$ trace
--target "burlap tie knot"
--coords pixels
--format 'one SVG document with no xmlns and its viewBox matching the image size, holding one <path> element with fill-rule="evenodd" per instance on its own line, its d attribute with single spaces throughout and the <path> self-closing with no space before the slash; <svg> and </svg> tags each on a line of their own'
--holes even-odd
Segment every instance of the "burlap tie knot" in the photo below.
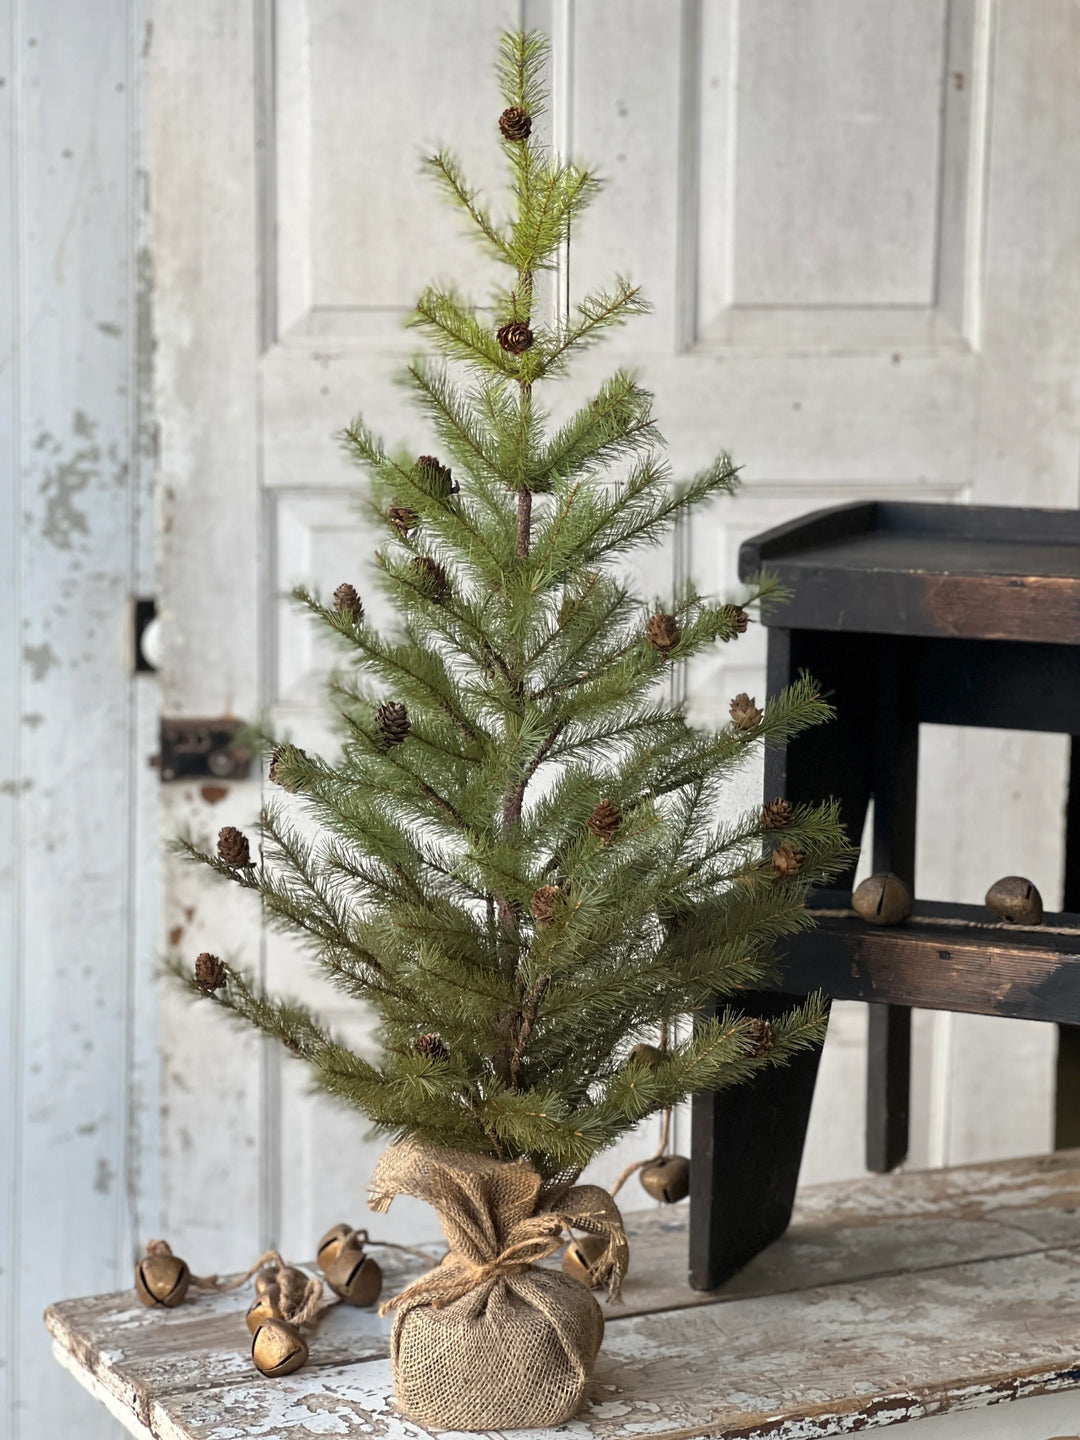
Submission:
<svg viewBox="0 0 1080 1440">
<path fill-rule="evenodd" d="M 405 1302 L 424 1297 L 433 1308 L 441 1308 L 483 1286 L 510 1275 L 523 1273 L 539 1262 L 555 1254 L 562 1248 L 567 1221 L 561 1215 L 542 1214 L 520 1223 L 514 1230 L 506 1247 L 491 1260 L 477 1261 L 453 1251 L 449 1253 L 442 1265 L 420 1277 L 380 1307 L 380 1314 L 385 1315 Z"/>
</svg>

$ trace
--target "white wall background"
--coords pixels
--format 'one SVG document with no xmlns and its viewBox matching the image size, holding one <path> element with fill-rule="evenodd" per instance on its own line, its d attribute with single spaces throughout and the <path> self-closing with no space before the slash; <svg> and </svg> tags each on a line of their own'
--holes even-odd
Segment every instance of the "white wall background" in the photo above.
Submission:
<svg viewBox="0 0 1080 1440">
<path fill-rule="evenodd" d="M 1075 506 L 1080 475 L 1080 93 L 1074 81 L 1080 10 L 1064 0 L 524 0 L 0 0 L 0 204 L 5 205 L 0 414 L 6 469 L 0 493 L 0 1046 L 0 1436 L 62 1440 L 113 1434 L 111 1423 L 53 1368 L 39 1314 L 48 1300 L 126 1285 L 137 1241 L 165 1232 L 200 1271 L 245 1263 L 270 1239 L 299 1255 L 331 1221 L 362 1217 L 363 1185 L 375 1151 L 355 1118 L 309 1100 L 294 1066 L 153 984 L 164 949 L 236 951 L 291 990 L 319 990 L 235 897 L 157 863 L 162 838 L 186 823 L 207 834 L 255 813 L 261 783 L 161 788 L 148 767 L 158 715 L 272 713 L 304 743 L 319 743 L 317 684 L 326 660 L 277 597 L 287 581 L 355 578 L 369 545 L 333 435 L 360 406 L 388 437 L 425 438 L 389 380 L 408 349 L 399 321 L 432 268 L 481 287 L 479 264 L 415 173 L 419 147 L 451 136 L 482 181 L 492 180 L 493 40 L 504 24 L 541 24 L 554 38 L 554 142 L 597 160 L 613 182 L 571 249 L 569 289 L 623 267 L 644 281 L 657 308 L 579 382 L 626 359 L 642 364 L 679 468 L 694 468 L 725 444 L 744 465 L 744 494 L 656 557 L 642 583 L 663 586 L 688 567 L 721 592 L 733 586 L 740 539 L 801 511 L 868 496 Z M 1014 869 L 1035 877 L 1051 905 L 1059 899 L 1062 744 L 983 733 L 926 734 L 917 887 L 923 897 L 978 901 L 990 879 Z M 939 1164 L 1045 1148 L 1051 1141 L 1053 1035 L 1049 1027 L 926 1014 L 916 1018 L 913 1163 Z M 803 1179 L 861 1172 L 866 1011 L 841 1005 L 833 1017 Z M 764 637 L 756 632 L 687 680 L 695 715 L 716 721 L 736 690 L 763 688 Z M 130 601 L 159 595 L 165 652 L 160 677 L 132 674 Z M 396 1206 L 383 1233 L 432 1225 L 430 1215 Z M 606 1178 L 645 1143 L 632 1140 L 596 1168 Z"/>
</svg>

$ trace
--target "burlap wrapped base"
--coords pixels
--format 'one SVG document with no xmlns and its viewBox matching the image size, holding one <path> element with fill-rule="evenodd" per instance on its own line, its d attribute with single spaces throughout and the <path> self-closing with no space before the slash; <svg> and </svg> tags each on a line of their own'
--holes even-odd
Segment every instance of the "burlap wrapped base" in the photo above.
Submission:
<svg viewBox="0 0 1080 1440">
<path fill-rule="evenodd" d="M 608 1248 L 598 1265 L 616 1297 L 628 1258 L 620 1214 L 609 1193 L 594 1187 L 545 1187 L 540 1175 L 525 1163 L 509 1164 L 407 1141 L 385 1152 L 372 1178 L 370 1208 L 385 1211 L 396 1193 L 412 1194 L 435 1206 L 451 1249 L 443 1264 L 417 1280 L 382 1308 L 397 1311 L 390 1340 L 394 1387 L 399 1410 L 411 1420 L 448 1429 L 475 1430 L 553 1425 L 572 1418 L 582 1403 L 604 1330 L 603 1312 L 588 1289 L 562 1272 L 536 1268 L 534 1262 L 558 1251 L 570 1227 L 603 1236 Z"/>
</svg>

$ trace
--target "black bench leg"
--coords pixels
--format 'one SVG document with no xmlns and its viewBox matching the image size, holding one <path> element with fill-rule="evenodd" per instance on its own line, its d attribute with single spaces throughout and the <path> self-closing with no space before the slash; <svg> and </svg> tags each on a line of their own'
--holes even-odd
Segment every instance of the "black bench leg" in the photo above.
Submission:
<svg viewBox="0 0 1080 1440">
<path fill-rule="evenodd" d="M 790 1066 L 764 1071 L 749 1084 L 695 1096 L 692 1111 L 692 1156 L 690 1230 L 690 1285 L 697 1290 L 715 1289 L 785 1231 L 790 1220 L 821 1052 L 814 1050 L 799 1054 Z M 776 1018 L 804 1000 L 773 991 L 739 996 L 740 1008 L 765 1018 Z"/>
<path fill-rule="evenodd" d="M 820 1058 L 817 1050 L 798 1056 L 790 1066 L 765 1071 L 748 1084 L 724 1092 L 702 1094 L 693 1101 L 690 1239 L 690 1283 L 695 1290 L 714 1289 L 785 1231 L 790 1219 Z M 837 699 L 837 720 L 800 736 L 787 750 L 765 753 L 765 800 L 783 795 L 795 802 L 819 801 L 833 795 L 839 802 L 842 819 L 856 842 L 860 839 L 871 787 L 873 686 L 865 683 L 874 666 L 863 637 L 775 629 L 770 630 L 768 694 L 773 695 L 806 668 L 820 682 L 824 695 Z M 774 991 L 737 996 L 740 1010 L 770 1019 L 802 1001 Z M 836 884 L 850 884 L 851 872 Z"/>
<path fill-rule="evenodd" d="M 895 872 L 913 890 L 915 861 L 918 749 L 916 652 L 909 637 L 880 637 L 877 648 L 874 774 L 873 870 Z M 870 1171 L 889 1172 L 905 1160 L 909 1146 L 911 1011 L 904 1006 L 870 1006 L 867 1083 L 866 1165 Z"/>
<path fill-rule="evenodd" d="M 1080 1026 L 1060 1024 L 1058 1028 L 1058 1052 L 1056 1069 L 1055 1148 L 1073 1148 L 1080 1145 Z M 1070 764 L 1065 825 L 1064 879 L 1062 909 L 1072 914 L 1080 912 L 1080 735 L 1071 737 Z"/>
</svg>

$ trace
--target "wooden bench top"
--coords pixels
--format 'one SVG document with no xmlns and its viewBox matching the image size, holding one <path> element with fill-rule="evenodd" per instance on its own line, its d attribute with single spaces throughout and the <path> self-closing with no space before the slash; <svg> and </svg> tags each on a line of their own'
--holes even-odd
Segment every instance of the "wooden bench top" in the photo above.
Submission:
<svg viewBox="0 0 1080 1440">
<path fill-rule="evenodd" d="M 801 516 L 742 543 L 739 559 L 740 578 L 747 579 L 764 568 L 778 578 L 788 593 L 787 599 L 769 607 L 763 619 L 770 626 L 922 636 L 1050 642 L 1071 647 L 1080 646 L 1080 516 L 1076 511 L 862 500 Z"/>
<path fill-rule="evenodd" d="M 568 1431 L 574 1440 L 812 1440 L 1080 1386 L 1080 1151 L 958 1169 L 876 1177 L 802 1190 L 789 1233 L 718 1291 L 704 1296 L 686 1287 L 686 1208 L 629 1215 L 631 1262 L 624 1307 L 606 1307 L 608 1323 L 589 1406 Z M 174 1311 L 146 1311 L 131 1292 L 60 1302 L 45 1313 L 57 1359 L 136 1435 L 161 1440 L 224 1440 L 342 1434 L 412 1440 L 429 1433 L 395 1415 L 387 1344 L 390 1322 L 369 1311 L 337 1307 L 312 1339 L 310 1365 L 286 1379 L 264 1380 L 251 1367 L 243 1315 L 252 1295 L 247 1288 L 227 1294 L 196 1294 Z M 378 1255 L 390 1286 L 398 1286 L 424 1267 L 385 1250 Z"/>
</svg>

